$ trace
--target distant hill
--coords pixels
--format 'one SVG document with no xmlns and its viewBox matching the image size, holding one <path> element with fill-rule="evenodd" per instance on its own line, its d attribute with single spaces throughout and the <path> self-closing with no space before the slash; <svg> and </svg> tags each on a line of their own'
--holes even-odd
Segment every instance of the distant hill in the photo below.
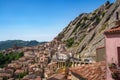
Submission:
<svg viewBox="0 0 120 80">
<path fill-rule="evenodd" d="M 5 41 L 0 41 L 0 50 L 9 49 L 7 48 L 12 48 L 14 45 L 22 47 L 27 46 L 34 46 L 46 43 L 44 42 L 39 42 L 35 40 L 30 41 L 16 40 L 7 40 Z"/>
</svg>

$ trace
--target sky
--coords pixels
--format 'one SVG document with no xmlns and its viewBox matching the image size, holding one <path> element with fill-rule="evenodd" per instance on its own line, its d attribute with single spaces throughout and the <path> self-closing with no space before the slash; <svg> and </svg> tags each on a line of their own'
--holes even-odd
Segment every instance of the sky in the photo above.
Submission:
<svg viewBox="0 0 120 80">
<path fill-rule="evenodd" d="M 29 40 L 46 41 L 50 41 L 62 31 L 69 23 L 69 22 L 73 20 L 82 13 L 88 13 L 93 11 L 106 2 L 108 0 L 0 0 L 0 41 L 9 40 Z M 114 0 L 110 0 L 108 1 L 114 2 Z"/>
</svg>

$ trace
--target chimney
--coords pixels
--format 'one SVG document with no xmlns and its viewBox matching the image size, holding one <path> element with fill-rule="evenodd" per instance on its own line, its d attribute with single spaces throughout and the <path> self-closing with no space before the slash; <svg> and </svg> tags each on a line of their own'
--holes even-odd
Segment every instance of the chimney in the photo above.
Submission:
<svg viewBox="0 0 120 80">
<path fill-rule="evenodd" d="M 119 12 L 116 12 L 116 20 L 119 20 Z"/>
<path fill-rule="evenodd" d="M 115 26 L 119 26 L 120 24 L 119 13 L 117 10 L 116 15 Z"/>
<path fill-rule="evenodd" d="M 120 0 L 117 0 L 115 1 L 119 3 L 120 1 Z"/>
</svg>

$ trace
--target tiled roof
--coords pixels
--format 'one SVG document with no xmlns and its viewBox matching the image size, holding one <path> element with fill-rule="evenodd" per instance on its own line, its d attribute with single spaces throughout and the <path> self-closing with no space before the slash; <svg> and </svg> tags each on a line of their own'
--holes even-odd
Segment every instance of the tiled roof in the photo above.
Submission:
<svg viewBox="0 0 120 80">
<path fill-rule="evenodd" d="M 13 74 L 4 73 L 0 73 L 0 77 L 11 77 L 12 75 Z"/>
<path fill-rule="evenodd" d="M 65 75 L 61 74 L 55 74 L 53 75 L 46 80 L 65 80 Z"/>
<path fill-rule="evenodd" d="M 40 76 L 36 76 L 38 77 L 34 80 L 41 80 L 41 77 Z"/>
<path fill-rule="evenodd" d="M 106 47 L 104 46 L 99 46 L 101 47 L 97 47 L 97 49 L 102 49 Z"/>
<path fill-rule="evenodd" d="M 111 33 L 120 33 L 120 26 L 116 26 L 118 27 L 114 27 L 110 29 L 105 31 L 104 33 L 106 34 Z"/>
<path fill-rule="evenodd" d="M 85 66 L 74 67 L 69 69 L 72 73 L 72 74 L 78 78 L 83 78 L 89 80 L 106 80 L 106 69 L 105 62 L 103 61 L 101 62 L 92 64 L 84 65 Z"/>
<path fill-rule="evenodd" d="M 17 74 L 24 73 L 24 70 L 20 69 L 19 69 L 14 72 Z"/>
</svg>

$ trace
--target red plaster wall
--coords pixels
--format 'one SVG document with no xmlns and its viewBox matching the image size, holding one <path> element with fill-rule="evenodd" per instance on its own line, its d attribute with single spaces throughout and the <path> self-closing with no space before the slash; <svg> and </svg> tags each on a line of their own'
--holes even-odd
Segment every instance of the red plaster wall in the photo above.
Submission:
<svg viewBox="0 0 120 80">
<path fill-rule="evenodd" d="M 108 68 L 108 64 L 111 63 L 116 63 L 118 66 L 118 58 L 117 47 L 120 47 L 120 34 L 107 34 L 105 38 L 105 43 L 106 53 L 106 57 L 107 65 L 106 63 L 107 67 L 107 80 L 113 80 L 111 77 L 111 73 L 109 69 Z"/>
</svg>

